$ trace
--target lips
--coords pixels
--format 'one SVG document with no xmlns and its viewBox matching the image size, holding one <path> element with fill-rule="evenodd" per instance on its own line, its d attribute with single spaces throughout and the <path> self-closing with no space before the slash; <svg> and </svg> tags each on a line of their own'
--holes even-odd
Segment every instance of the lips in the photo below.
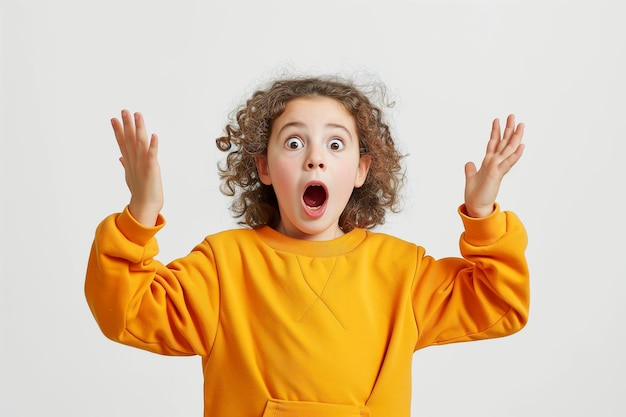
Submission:
<svg viewBox="0 0 626 417">
<path fill-rule="evenodd" d="M 303 200 L 305 211 L 308 216 L 317 218 L 322 216 L 325 211 L 326 204 L 327 198 L 327 193 L 326 188 L 321 184 L 315 183 L 307 186 L 303 195 L 302 202 Z"/>
</svg>

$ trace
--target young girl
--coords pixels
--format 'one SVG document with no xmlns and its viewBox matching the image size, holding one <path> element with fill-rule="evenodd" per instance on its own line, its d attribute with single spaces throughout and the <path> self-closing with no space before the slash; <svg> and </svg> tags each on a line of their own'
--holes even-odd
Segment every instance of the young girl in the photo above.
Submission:
<svg viewBox="0 0 626 417">
<path fill-rule="evenodd" d="M 386 210 L 396 210 L 398 189 L 403 179 L 399 154 L 379 108 L 350 82 L 327 78 L 283 79 L 256 93 L 241 107 L 216 145 L 228 154 L 225 165 L 220 168 L 223 192 L 234 197 L 233 211 L 245 227 L 208 236 L 186 256 L 165 265 L 154 259 L 158 251 L 155 235 L 165 224 L 160 212 L 163 198 L 157 154 L 158 136 L 148 138 L 142 114 L 122 111 L 122 120 L 111 120 L 132 198 L 124 211 L 107 217 L 97 228 L 86 275 L 85 290 L 90 309 L 104 334 L 113 340 L 164 355 L 200 355 L 203 359 L 205 411 L 206 417 L 309 416 L 406 416 L 410 415 L 412 356 L 417 349 L 432 345 L 505 336 L 520 330 L 527 321 L 529 302 L 528 270 L 525 259 L 526 233 L 515 214 L 501 211 L 495 201 L 501 180 L 522 155 L 523 126 L 509 116 L 503 134 L 496 118 L 480 170 L 472 162 L 466 165 L 465 203 L 458 210 L 465 228 L 460 240 L 461 258 L 432 259 L 421 246 L 367 230 L 383 222 Z"/>
</svg>

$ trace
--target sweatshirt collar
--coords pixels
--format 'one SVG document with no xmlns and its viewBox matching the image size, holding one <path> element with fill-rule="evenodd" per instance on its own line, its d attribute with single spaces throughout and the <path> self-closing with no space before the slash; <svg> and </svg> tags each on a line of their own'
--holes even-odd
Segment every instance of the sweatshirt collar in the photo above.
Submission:
<svg viewBox="0 0 626 417">
<path fill-rule="evenodd" d="M 280 233 L 268 226 L 264 226 L 255 230 L 259 238 L 267 245 L 275 250 L 311 257 L 331 257 L 341 255 L 349 252 L 356 248 L 367 236 L 367 232 L 363 229 L 357 228 L 335 239 L 324 241 L 309 241 L 292 238 Z"/>
</svg>

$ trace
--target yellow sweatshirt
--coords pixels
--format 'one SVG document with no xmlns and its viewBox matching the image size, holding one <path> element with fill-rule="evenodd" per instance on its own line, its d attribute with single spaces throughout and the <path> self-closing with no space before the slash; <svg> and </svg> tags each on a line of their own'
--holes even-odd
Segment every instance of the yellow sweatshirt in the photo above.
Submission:
<svg viewBox="0 0 626 417">
<path fill-rule="evenodd" d="M 484 219 L 471 219 L 460 211 L 465 230 L 460 239 L 461 258 L 433 259 L 419 246 L 388 235 L 357 229 L 329 242 L 300 241 L 285 236 L 268 227 L 225 231 L 205 238 L 189 255 L 165 265 L 154 259 L 159 250 L 154 235 L 165 223 L 161 216 L 155 228 L 141 227 L 127 211 L 107 217 L 97 229 L 86 273 L 85 292 L 90 309 L 104 334 L 112 340 L 164 355 L 199 355 L 203 358 L 205 417 L 288 417 L 410 416 L 412 357 L 415 350 L 431 345 L 504 336 L 520 330 L 527 321 L 529 302 L 529 278 L 524 254 L 527 238 L 523 227 L 514 213 L 497 210 Z"/>
</svg>

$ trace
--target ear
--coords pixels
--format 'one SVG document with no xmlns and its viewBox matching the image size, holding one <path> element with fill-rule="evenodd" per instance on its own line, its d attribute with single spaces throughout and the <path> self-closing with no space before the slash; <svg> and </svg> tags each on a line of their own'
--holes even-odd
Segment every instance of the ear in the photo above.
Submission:
<svg viewBox="0 0 626 417">
<path fill-rule="evenodd" d="M 267 185 L 271 185 L 272 183 L 267 162 L 267 155 L 256 155 L 255 158 L 255 162 L 259 178 L 263 184 Z"/>
<path fill-rule="evenodd" d="M 364 183 L 367 177 L 368 172 L 371 164 L 371 155 L 362 155 L 359 160 L 359 167 L 358 165 L 357 175 L 355 179 L 355 188 L 361 187 Z"/>
</svg>

